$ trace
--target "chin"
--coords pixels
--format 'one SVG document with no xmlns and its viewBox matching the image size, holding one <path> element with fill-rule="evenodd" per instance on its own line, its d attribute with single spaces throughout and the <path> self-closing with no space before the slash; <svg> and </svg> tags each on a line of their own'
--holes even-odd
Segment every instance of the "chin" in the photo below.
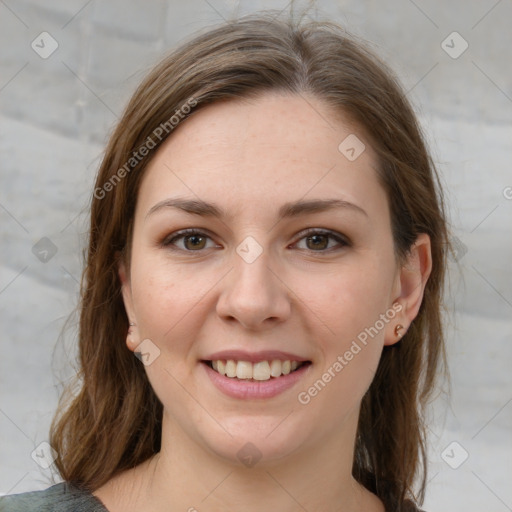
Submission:
<svg viewBox="0 0 512 512">
<path fill-rule="evenodd" d="M 304 424 L 298 425 L 286 414 L 279 416 L 257 416 L 253 415 L 239 416 L 223 423 L 224 428 L 230 433 L 221 430 L 213 439 L 210 432 L 202 434 L 202 442 L 208 450 L 229 463 L 237 466 L 256 467 L 261 468 L 274 466 L 278 463 L 295 454 L 307 443 L 308 434 Z"/>
</svg>

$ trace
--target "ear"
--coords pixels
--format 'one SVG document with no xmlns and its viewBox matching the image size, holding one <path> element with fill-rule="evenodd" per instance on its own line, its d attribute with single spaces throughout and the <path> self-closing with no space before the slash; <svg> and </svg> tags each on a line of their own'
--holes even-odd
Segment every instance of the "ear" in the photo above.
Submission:
<svg viewBox="0 0 512 512">
<path fill-rule="evenodd" d="M 138 333 L 137 322 L 133 306 L 131 286 L 130 278 L 123 258 L 121 255 L 118 260 L 118 274 L 121 284 L 121 290 L 124 304 L 129 323 L 136 324 L 129 326 L 126 341 L 127 347 L 132 351 L 136 348 L 139 343 L 139 338 Z"/>
<path fill-rule="evenodd" d="M 400 340 L 407 330 L 418 313 L 423 299 L 425 287 L 432 270 L 432 262 L 430 238 L 427 234 L 423 233 L 418 236 L 408 253 L 407 258 L 397 275 L 395 286 L 395 297 L 394 304 L 399 304 L 401 308 L 394 318 L 393 322 L 388 324 L 389 328 L 386 333 L 384 345 L 392 345 Z M 397 325 L 404 326 L 399 335 L 395 331 Z M 399 309 L 394 305 L 395 310 Z"/>
</svg>

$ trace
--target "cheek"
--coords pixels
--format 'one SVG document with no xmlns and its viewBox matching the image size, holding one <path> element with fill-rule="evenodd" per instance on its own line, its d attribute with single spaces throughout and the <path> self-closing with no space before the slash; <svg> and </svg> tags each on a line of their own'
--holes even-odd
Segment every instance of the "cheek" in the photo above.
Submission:
<svg viewBox="0 0 512 512">
<path fill-rule="evenodd" d="M 357 408 L 374 377 L 381 356 L 385 329 L 380 317 L 386 310 L 385 292 L 387 287 L 373 275 L 369 273 L 364 276 L 343 275 L 337 280 L 332 279 L 325 283 L 329 291 L 317 293 L 314 307 L 323 328 L 311 328 L 315 335 L 315 343 L 321 353 L 318 367 L 298 396 L 298 400 L 313 417 L 318 416 L 323 417 L 325 425 L 337 424 L 348 412 Z"/>
<path fill-rule="evenodd" d="M 205 319 L 213 307 L 211 298 L 215 292 L 216 286 L 224 272 L 220 270 L 204 269 L 191 265 L 178 266 L 169 264 L 163 255 L 147 256 L 141 251 L 134 255 L 131 276 L 133 301 L 137 316 L 140 339 L 150 339 L 160 348 L 165 364 L 174 366 L 176 362 L 190 359 L 191 364 L 196 357 L 197 345 L 196 341 L 200 338 Z M 175 370 L 182 374 L 188 366 L 181 364 Z"/>
<path fill-rule="evenodd" d="M 315 344 L 320 350 L 319 368 L 312 377 L 309 388 L 302 390 L 305 394 L 300 404 L 310 400 L 320 409 L 324 410 L 331 404 L 332 408 L 328 414 L 334 418 L 345 411 L 357 406 L 372 381 L 381 356 L 386 326 L 392 322 L 393 311 L 389 314 L 389 302 L 393 279 L 393 259 L 380 258 L 360 258 L 360 264 L 343 265 L 329 275 L 305 276 L 297 282 L 300 288 L 298 295 L 308 299 L 303 301 L 313 313 L 308 316 L 316 326 L 310 324 L 310 330 L 314 334 Z"/>
<path fill-rule="evenodd" d="M 297 281 L 297 294 L 316 316 L 320 324 L 325 327 L 321 330 L 330 334 L 328 339 L 337 340 L 341 345 L 354 338 L 364 329 L 373 325 L 386 310 L 389 306 L 389 300 L 392 283 L 392 266 L 370 260 L 365 263 L 341 266 L 327 274 L 309 274 L 301 276 Z"/>
<path fill-rule="evenodd" d="M 186 408 L 187 398 L 178 382 L 185 382 L 195 367 L 194 341 L 198 338 L 201 323 L 196 320 L 202 314 L 203 304 L 201 300 L 206 292 L 206 283 L 201 284 L 201 280 L 185 278 L 179 271 L 159 262 L 139 258 L 132 274 L 132 295 L 137 317 L 140 340 L 149 339 L 159 348 L 159 356 L 145 369 L 152 387 L 160 400 L 167 406 L 180 403 Z"/>
<path fill-rule="evenodd" d="M 150 338 L 160 345 L 179 327 L 181 322 L 200 300 L 201 290 L 197 283 L 184 279 L 176 269 L 141 254 L 135 254 L 133 261 L 131 279 L 132 298 L 138 321 L 139 330 L 141 337 Z"/>
</svg>

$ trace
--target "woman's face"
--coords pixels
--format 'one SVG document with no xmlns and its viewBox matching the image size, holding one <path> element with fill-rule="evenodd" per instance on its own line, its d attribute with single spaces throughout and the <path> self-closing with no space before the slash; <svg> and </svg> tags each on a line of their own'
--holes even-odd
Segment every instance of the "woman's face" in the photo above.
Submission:
<svg viewBox="0 0 512 512">
<path fill-rule="evenodd" d="M 332 116 L 325 104 L 314 98 L 266 93 L 256 99 L 218 103 L 203 108 L 182 123 L 159 150 L 148 167 L 140 188 L 135 215 L 130 271 L 120 267 L 124 298 L 130 321 L 137 323 L 127 342 L 130 349 L 142 351 L 148 377 L 164 408 L 164 428 L 223 458 L 244 461 L 245 456 L 271 461 L 321 447 L 331 447 L 354 436 L 360 402 L 374 375 L 383 346 L 398 341 L 393 329 L 400 321 L 400 271 L 395 261 L 387 197 L 377 178 L 375 156 L 362 132 Z"/>
</svg>

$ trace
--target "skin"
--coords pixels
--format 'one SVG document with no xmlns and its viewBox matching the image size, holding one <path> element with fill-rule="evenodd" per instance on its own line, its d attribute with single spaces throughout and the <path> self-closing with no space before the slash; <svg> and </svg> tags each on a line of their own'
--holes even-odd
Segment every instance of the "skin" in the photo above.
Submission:
<svg viewBox="0 0 512 512">
<path fill-rule="evenodd" d="M 417 314 L 431 267 L 430 240 L 420 234 L 405 265 L 400 268 L 395 258 L 387 196 L 377 179 L 375 155 L 363 131 L 333 115 L 324 103 L 313 97 L 267 93 L 256 98 L 216 103 L 198 111 L 178 127 L 153 158 L 141 183 L 135 215 L 131 266 L 120 263 L 119 272 L 127 315 L 135 324 L 125 341 L 132 352 L 146 338 L 157 346 L 161 354 L 144 369 L 164 408 L 161 452 L 139 466 L 112 479 L 95 493 L 111 512 L 137 510 L 151 511 L 301 510 L 384 511 L 381 500 L 363 488 L 350 476 L 360 401 L 372 381 L 383 347 L 397 342 L 396 324 L 408 327 Z M 210 381 L 200 360 L 218 350 L 239 349 L 251 352 L 275 349 L 300 355 L 313 362 L 304 377 L 290 389 L 268 400 L 242 400 L 224 396 Z M 351 345 L 358 335 L 396 304 L 403 309 L 305 406 L 296 397 L 316 382 Z M 348 207 L 278 219 L 277 212 L 284 203 L 302 200 L 335 198 L 355 204 L 366 213 Z M 178 197 L 215 203 L 227 213 L 223 218 L 202 216 L 164 207 L 148 214 L 162 200 Z M 337 149 L 341 141 L 354 132 L 367 148 L 355 161 L 350 161 Z M 194 228 L 208 236 L 199 250 L 183 237 L 164 247 L 161 242 L 184 228 Z M 261 255 L 249 264 L 235 250 L 250 235 L 262 249 Z M 308 228 L 329 230 L 349 240 L 348 246 L 333 238 L 320 237 L 320 250 L 302 232 Z M 236 453 L 250 441 L 262 457 L 252 468 L 242 465 Z"/>
</svg>

